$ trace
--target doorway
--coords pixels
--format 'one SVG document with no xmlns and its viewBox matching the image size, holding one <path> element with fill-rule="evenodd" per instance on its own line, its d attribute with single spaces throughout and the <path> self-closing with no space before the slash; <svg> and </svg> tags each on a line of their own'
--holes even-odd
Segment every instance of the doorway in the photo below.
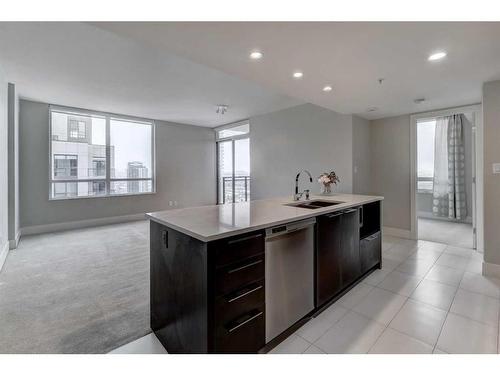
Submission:
<svg viewBox="0 0 500 375">
<path fill-rule="evenodd" d="M 412 160 L 412 238 L 443 243 L 452 246 L 477 249 L 479 244 L 478 237 L 478 214 L 478 177 L 476 171 L 480 170 L 476 150 L 478 146 L 478 128 L 480 128 L 480 106 L 471 106 L 420 114 L 412 116 L 411 129 L 412 140 L 411 144 Z"/>
</svg>

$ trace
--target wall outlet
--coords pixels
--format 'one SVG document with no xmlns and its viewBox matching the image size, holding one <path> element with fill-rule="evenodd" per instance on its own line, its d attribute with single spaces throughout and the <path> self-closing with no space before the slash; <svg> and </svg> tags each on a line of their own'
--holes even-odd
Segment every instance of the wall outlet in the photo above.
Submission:
<svg viewBox="0 0 500 375">
<path fill-rule="evenodd" d="M 173 206 L 173 201 L 169 201 L 168 204 L 170 207 Z"/>
<path fill-rule="evenodd" d="M 500 174 L 500 163 L 494 163 L 492 164 L 493 174 Z"/>
<path fill-rule="evenodd" d="M 174 201 L 173 204 L 174 206 L 178 206 L 178 202 L 176 201 Z"/>
</svg>

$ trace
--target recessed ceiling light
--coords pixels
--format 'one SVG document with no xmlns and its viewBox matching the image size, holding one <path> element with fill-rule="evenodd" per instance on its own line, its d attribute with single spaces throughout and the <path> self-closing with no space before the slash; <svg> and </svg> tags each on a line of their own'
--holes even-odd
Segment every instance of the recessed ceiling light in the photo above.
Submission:
<svg viewBox="0 0 500 375">
<path fill-rule="evenodd" d="M 329 92 L 332 91 L 332 86 L 328 85 L 327 85 L 323 87 L 323 91 L 325 92 Z"/>
<path fill-rule="evenodd" d="M 416 98 L 418 99 L 414 99 L 414 103 L 419 104 L 423 103 L 424 101 L 425 103 L 425 98 Z"/>
<path fill-rule="evenodd" d="M 303 77 L 303 73 L 300 71 L 296 71 L 293 73 L 293 77 L 298 79 Z"/>
<path fill-rule="evenodd" d="M 259 51 L 254 51 L 250 53 L 249 57 L 254 60 L 258 60 L 262 58 L 263 56 L 263 54 Z"/>
<path fill-rule="evenodd" d="M 443 51 L 441 52 L 437 52 L 433 54 L 431 54 L 428 58 L 429 61 L 434 61 L 443 59 L 447 55 L 445 51 L 444 53 Z"/>
</svg>

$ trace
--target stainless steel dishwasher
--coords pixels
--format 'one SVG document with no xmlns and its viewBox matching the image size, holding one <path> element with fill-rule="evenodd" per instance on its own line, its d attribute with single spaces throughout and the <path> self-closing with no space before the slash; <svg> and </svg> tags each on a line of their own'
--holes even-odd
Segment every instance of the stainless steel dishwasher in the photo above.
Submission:
<svg viewBox="0 0 500 375">
<path fill-rule="evenodd" d="M 316 220 L 313 218 L 267 229 L 265 241 L 265 276 L 266 326 L 266 343 L 274 338 L 313 310 L 314 306 L 314 227 Z"/>
</svg>

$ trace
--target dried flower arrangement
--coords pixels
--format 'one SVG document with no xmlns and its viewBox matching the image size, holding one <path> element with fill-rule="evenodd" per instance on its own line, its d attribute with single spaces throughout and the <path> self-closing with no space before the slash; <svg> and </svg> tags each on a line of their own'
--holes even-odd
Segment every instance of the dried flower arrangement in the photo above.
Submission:
<svg viewBox="0 0 500 375">
<path fill-rule="evenodd" d="M 318 181 L 321 185 L 321 193 L 326 194 L 332 193 L 331 192 L 331 185 L 334 184 L 336 185 L 340 180 L 336 173 L 333 171 L 329 172 L 325 172 L 323 173 L 318 177 Z"/>
</svg>

